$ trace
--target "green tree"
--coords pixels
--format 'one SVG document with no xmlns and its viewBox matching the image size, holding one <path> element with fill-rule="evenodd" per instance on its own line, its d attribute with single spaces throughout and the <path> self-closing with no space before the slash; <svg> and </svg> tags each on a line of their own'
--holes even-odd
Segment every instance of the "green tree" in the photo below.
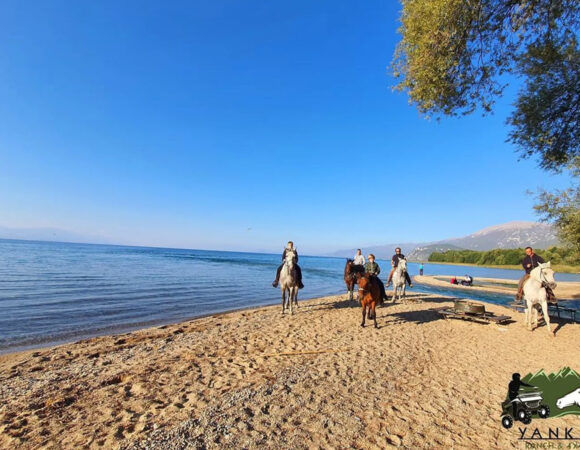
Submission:
<svg viewBox="0 0 580 450">
<path fill-rule="evenodd" d="M 401 0 L 402 6 L 400 31 L 402 38 L 397 47 L 393 63 L 394 76 L 399 80 L 396 88 L 407 92 L 411 102 L 423 113 L 436 116 L 468 114 L 481 107 L 484 112 L 491 112 L 496 97 L 501 95 L 505 87 L 503 74 L 510 73 L 523 77 L 524 86 L 519 92 L 514 111 L 508 120 L 512 128 L 508 140 L 515 144 L 522 158 L 538 155 L 541 168 L 558 171 L 580 154 L 580 54 L 577 43 L 577 32 L 580 21 L 580 1 L 573 0 Z"/>
<path fill-rule="evenodd" d="M 541 216 L 544 221 L 554 222 L 560 239 L 571 247 L 577 254 L 571 258 L 580 258 L 580 157 L 577 157 L 574 163 L 570 164 L 570 169 L 575 180 L 575 185 L 568 189 L 562 191 L 558 190 L 554 192 L 541 191 L 538 197 L 539 203 L 534 207 Z"/>
<path fill-rule="evenodd" d="M 492 111 L 495 99 L 504 92 L 506 73 L 520 77 L 523 81 L 512 112 L 507 121 L 511 128 L 507 140 L 514 144 L 521 158 L 537 157 L 540 167 L 553 172 L 559 172 L 568 167 L 577 181 L 580 176 L 580 52 L 578 46 L 578 33 L 580 22 L 580 0 L 401 0 L 402 7 L 400 32 L 402 37 L 395 51 L 392 70 L 398 80 L 397 89 L 408 93 L 410 101 L 422 113 L 439 117 L 469 114 L 480 107 L 485 114 Z M 568 190 L 551 192 L 541 191 L 535 208 L 544 221 L 554 222 L 561 239 L 577 252 L 580 252 L 580 187 L 577 183 Z M 480 262 L 494 256 L 482 255 Z"/>
</svg>

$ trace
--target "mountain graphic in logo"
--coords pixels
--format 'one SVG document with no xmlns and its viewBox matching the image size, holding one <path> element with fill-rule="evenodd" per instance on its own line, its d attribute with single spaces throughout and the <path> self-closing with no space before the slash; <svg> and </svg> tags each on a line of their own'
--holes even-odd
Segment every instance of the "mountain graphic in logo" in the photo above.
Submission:
<svg viewBox="0 0 580 450">
<path fill-rule="evenodd" d="M 546 374 L 543 369 L 534 374 L 530 373 L 523 377 L 522 381 L 537 387 L 541 392 L 545 403 L 550 409 L 550 417 L 559 417 L 570 414 L 575 414 L 580 415 L 580 396 L 578 399 L 579 403 L 572 403 L 565 407 L 560 408 L 557 402 L 566 396 L 571 394 L 570 400 L 575 399 L 574 392 L 580 388 L 580 375 L 575 371 L 569 367 L 564 367 L 555 373 Z M 561 406 L 569 402 L 560 402 Z"/>
</svg>

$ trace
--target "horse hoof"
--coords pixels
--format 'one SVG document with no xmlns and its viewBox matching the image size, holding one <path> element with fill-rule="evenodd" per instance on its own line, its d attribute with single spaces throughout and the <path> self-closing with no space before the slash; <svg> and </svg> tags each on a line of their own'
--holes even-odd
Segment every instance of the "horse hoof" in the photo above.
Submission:
<svg viewBox="0 0 580 450">
<path fill-rule="evenodd" d="M 365 325 L 366 324 L 361 324 L 361 327 L 364 327 Z"/>
</svg>

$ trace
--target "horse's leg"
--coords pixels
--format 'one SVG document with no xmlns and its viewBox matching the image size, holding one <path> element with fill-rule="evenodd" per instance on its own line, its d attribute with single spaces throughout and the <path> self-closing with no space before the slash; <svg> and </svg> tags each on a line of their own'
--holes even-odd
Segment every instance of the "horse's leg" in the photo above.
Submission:
<svg viewBox="0 0 580 450">
<path fill-rule="evenodd" d="M 548 307 L 547 300 L 545 297 L 544 299 L 541 303 L 542 310 L 544 317 L 544 319 L 550 335 L 554 336 L 554 334 L 551 329 L 548 311 Z"/>
<path fill-rule="evenodd" d="M 285 289 L 283 288 L 281 288 L 282 298 L 282 314 L 284 314 L 285 310 Z"/>
<path fill-rule="evenodd" d="M 372 305 L 373 316 L 374 326 L 376 328 L 378 328 L 376 317 L 376 302 L 373 302 Z"/>
<path fill-rule="evenodd" d="M 526 324 L 529 331 L 532 331 L 532 317 L 533 313 L 532 308 L 533 310 L 533 305 L 531 301 L 528 301 L 527 303 L 526 316 Z"/>
<path fill-rule="evenodd" d="M 297 286 L 296 288 L 294 298 L 295 306 L 298 307 L 298 298 L 299 290 Z"/>
<path fill-rule="evenodd" d="M 362 321 L 361 326 L 363 327 L 365 326 L 366 310 L 366 305 L 363 304 L 362 307 Z"/>
</svg>

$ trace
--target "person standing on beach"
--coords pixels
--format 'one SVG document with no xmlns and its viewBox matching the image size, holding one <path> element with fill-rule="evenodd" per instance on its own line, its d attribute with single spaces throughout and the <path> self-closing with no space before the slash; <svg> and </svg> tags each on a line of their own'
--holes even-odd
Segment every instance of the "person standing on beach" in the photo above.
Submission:
<svg viewBox="0 0 580 450">
<path fill-rule="evenodd" d="M 379 278 L 380 270 L 380 266 L 375 262 L 375 258 L 374 254 L 368 254 L 368 262 L 364 265 L 365 273 L 368 273 L 378 282 L 382 296 L 383 300 L 387 301 L 387 297 L 384 284 Z"/>
<path fill-rule="evenodd" d="M 393 255 L 391 262 L 392 269 L 391 269 L 387 282 L 387 288 L 391 283 L 393 274 L 399 263 L 399 260 L 404 259 L 406 259 L 404 255 L 401 252 L 401 248 L 397 247 L 395 250 L 395 255 Z M 409 272 L 405 272 L 405 277 L 409 287 L 412 287 L 412 282 L 408 273 Z"/>
<path fill-rule="evenodd" d="M 419 268 L 419 273 L 422 277 L 424 272 L 424 267 L 423 263 L 420 263 Z"/>
<path fill-rule="evenodd" d="M 365 259 L 363 255 L 362 254 L 361 249 L 357 249 L 357 252 L 354 258 L 354 264 L 357 265 L 365 265 Z"/>
<path fill-rule="evenodd" d="M 530 277 L 531 271 L 541 263 L 543 264 L 544 260 L 539 255 L 535 254 L 531 247 L 526 247 L 525 251 L 526 255 L 522 261 L 522 265 L 525 271 L 524 276 L 520 279 L 518 287 L 518 291 L 514 299 L 518 302 L 522 300 L 523 294 L 523 287 L 525 283 Z"/>
<path fill-rule="evenodd" d="M 296 263 L 298 262 L 298 255 L 297 250 L 294 249 L 292 241 L 289 241 L 282 255 L 282 264 L 278 267 L 275 280 L 272 284 L 273 287 L 277 287 L 279 282 L 280 274 L 283 267 L 287 252 L 292 251 L 296 253 Z M 301 268 L 296 264 L 295 266 L 297 279 L 298 283 L 300 289 L 304 288 L 302 281 L 302 275 Z"/>
</svg>

